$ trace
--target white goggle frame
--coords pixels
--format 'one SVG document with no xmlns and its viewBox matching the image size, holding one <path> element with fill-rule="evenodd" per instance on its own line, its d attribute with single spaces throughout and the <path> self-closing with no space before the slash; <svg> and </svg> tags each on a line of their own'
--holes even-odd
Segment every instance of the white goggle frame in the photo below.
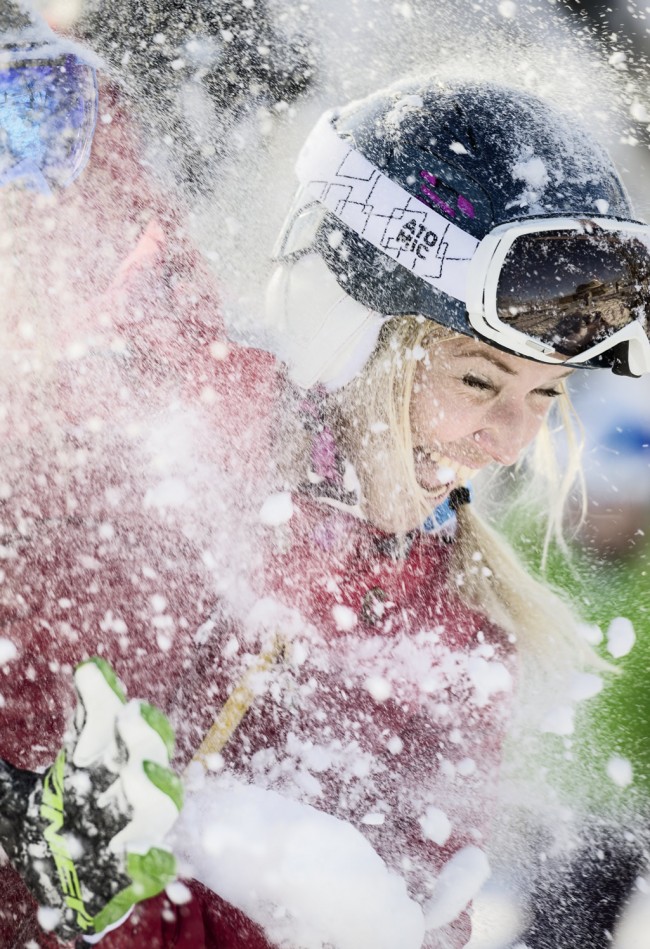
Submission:
<svg viewBox="0 0 650 949">
<path fill-rule="evenodd" d="M 587 232 L 590 222 L 605 231 L 638 237 L 650 249 L 650 226 L 639 222 L 597 217 L 587 220 L 568 217 L 547 218 L 533 218 L 498 226 L 482 239 L 468 268 L 467 279 L 466 306 L 469 320 L 472 326 L 481 336 L 517 353 L 542 362 L 578 366 L 597 357 L 620 343 L 628 343 L 628 361 L 631 374 L 640 375 L 650 372 L 650 342 L 646 330 L 639 319 L 635 319 L 600 342 L 569 358 L 562 357 L 550 346 L 518 330 L 497 315 L 497 290 L 502 267 L 507 255 L 515 241 L 523 235 L 550 231 Z"/>
</svg>

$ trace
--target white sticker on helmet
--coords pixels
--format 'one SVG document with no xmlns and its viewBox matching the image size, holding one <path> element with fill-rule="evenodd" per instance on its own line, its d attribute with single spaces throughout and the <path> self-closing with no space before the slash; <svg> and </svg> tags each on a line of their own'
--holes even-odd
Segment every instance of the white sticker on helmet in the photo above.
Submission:
<svg viewBox="0 0 650 949">
<path fill-rule="evenodd" d="M 344 224 L 379 250 L 437 289 L 463 302 L 466 298 L 467 268 L 480 242 L 388 178 L 359 152 L 337 134 L 332 124 L 334 113 L 328 112 L 323 115 L 304 144 L 297 161 L 296 172 L 302 184 Z"/>
</svg>

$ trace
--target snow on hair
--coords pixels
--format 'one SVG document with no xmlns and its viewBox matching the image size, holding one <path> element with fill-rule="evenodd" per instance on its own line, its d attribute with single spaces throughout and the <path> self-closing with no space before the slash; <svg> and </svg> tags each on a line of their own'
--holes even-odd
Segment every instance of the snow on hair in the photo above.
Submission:
<svg viewBox="0 0 650 949">
<path fill-rule="evenodd" d="M 428 344 L 455 338 L 454 332 L 420 317 L 398 317 L 385 324 L 373 356 L 356 379 L 334 396 L 338 427 L 358 471 L 364 491 L 365 515 L 380 527 L 404 532 L 423 522 L 433 505 L 418 483 L 414 463 L 410 418 L 410 403 L 418 360 L 425 357 Z M 478 513 L 474 504 L 459 511 L 459 532 L 454 548 L 454 572 L 462 598 L 516 637 L 522 658 L 529 657 L 538 671 L 573 667 L 610 668 L 593 653 L 578 632 L 579 620 L 570 607 L 545 584 L 533 579 L 506 542 Z M 531 456 L 536 493 L 545 487 L 548 520 L 543 556 L 554 537 L 564 547 L 562 532 L 563 511 L 575 480 L 581 478 L 580 445 L 572 425 L 572 409 L 565 389 L 557 400 L 561 424 L 565 427 L 569 458 L 563 470 L 556 459 L 548 420 L 544 423 Z M 475 553 L 481 553 L 479 570 Z"/>
</svg>

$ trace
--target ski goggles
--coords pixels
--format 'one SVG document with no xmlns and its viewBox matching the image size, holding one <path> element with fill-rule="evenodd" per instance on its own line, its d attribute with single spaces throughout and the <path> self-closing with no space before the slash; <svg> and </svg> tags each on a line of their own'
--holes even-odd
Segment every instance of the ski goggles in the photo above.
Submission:
<svg viewBox="0 0 650 949">
<path fill-rule="evenodd" d="M 558 362 L 578 366 L 595 361 L 607 366 L 619 347 L 625 347 L 628 373 L 637 376 L 650 372 L 650 226 L 641 223 L 604 218 L 582 219 L 558 217 L 526 220 L 497 227 L 481 241 L 469 267 L 466 303 L 469 321 L 481 336 L 513 352 L 545 362 Z"/>
<path fill-rule="evenodd" d="M 650 371 L 650 225 L 597 215 L 553 216 L 516 220 L 496 227 L 480 240 L 464 230 L 449 217 L 472 216 L 472 203 L 467 199 L 458 216 L 450 206 L 437 210 L 442 204 L 430 187 L 434 174 L 423 168 L 413 194 L 385 175 L 335 131 L 335 113 L 325 113 L 309 137 L 298 158 L 297 173 L 302 185 L 297 202 L 285 226 L 277 256 L 287 259 L 317 248 L 349 294 L 386 316 L 417 312 L 516 354 L 544 362 L 580 366 L 610 366 L 620 373 L 637 376 Z M 323 221 L 331 222 L 323 240 Z M 332 220 L 343 226 L 336 235 Z M 440 292 L 447 296 L 441 307 Z"/>
<path fill-rule="evenodd" d="M 98 94 L 95 70 L 75 55 L 70 53 L 53 58 L 31 58 L 0 60 L 0 186 L 13 182 L 47 193 L 54 187 L 65 188 L 82 172 L 89 156 L 98 113 Z"/>
</svg>

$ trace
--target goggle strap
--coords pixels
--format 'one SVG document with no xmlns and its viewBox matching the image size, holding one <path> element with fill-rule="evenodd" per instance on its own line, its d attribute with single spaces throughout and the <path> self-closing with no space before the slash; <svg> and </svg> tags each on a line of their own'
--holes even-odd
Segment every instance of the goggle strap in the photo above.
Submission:
<svg viewBox="0 0 650 949">
<path fill-rule="evenodd" d="M 351 230 L 384 254 L 415 274 L 436 289 L 465 303 L 468 267 L 478 245 L 478 240 L 412 195 L 385 175 L 358 151 L 338 135 L 333 125 L 336 113 L 328 112 L 323 115 L 304 144 L 296 164 L 298 178 L 311 194 Z"/>
</svg>

